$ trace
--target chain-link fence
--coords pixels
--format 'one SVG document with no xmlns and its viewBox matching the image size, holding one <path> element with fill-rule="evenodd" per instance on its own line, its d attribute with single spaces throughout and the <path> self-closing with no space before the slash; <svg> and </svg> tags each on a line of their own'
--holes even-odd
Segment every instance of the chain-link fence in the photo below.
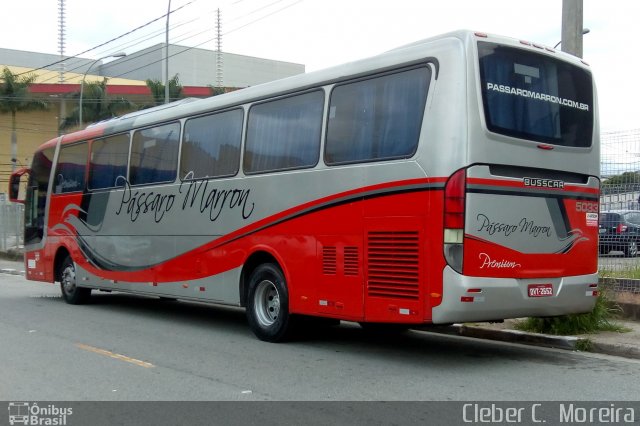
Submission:
<svg viewBox="0 0 640 426">
<path fill-rule="evenodd" d="M 7 202 L 4 194 L 0 194 L 0 252 L 5 253 L 18 252 L 23 245 L 23 205 L 21 204 Z"/>
<path fill-rule="evenodd" d="M 640 268 L 640 235 L 633 237 L 634 224 L 640 225 L 640 129 L 624 131 L 601 133 L 601 170 L 602 178 L 600 208 L 601 212 L 600 217 L 602 225 L 600 229 L 600 255 L 599 264 L 601 271 L 631 270 Z M 637 215 L 632 211 L 638 211 Z"/>
</svg>

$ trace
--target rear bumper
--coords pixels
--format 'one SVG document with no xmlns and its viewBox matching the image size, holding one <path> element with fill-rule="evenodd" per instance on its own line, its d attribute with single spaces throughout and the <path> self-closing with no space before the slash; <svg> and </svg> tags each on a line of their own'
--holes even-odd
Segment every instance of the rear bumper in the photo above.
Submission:
<svg viewBox="0 0 640 426">
<path fill-rule="evenodd" d="M 585 275 L 556 278 L 533 279 L 491 278 L 470 277 L 458 274 L 447 266 L 443 272 L 443 299 L 441 304 L 432 310 L 432 320 L 434 324 L 441 324 L 476 321 L 487 321 L 526 317 L 556 316 L 565 314 L 589 312 L 593 309 L 596 299 L 593 295 L 594 288 L 590 288 L 589 284 L 598 284 L 598 273 Z M 553 287 L 553 296 L 545 297 L 528 297 L 528 284 L 552 283 Z M 468 289 L 482 289 L 481 293 L 469 293 Z M 473 301 L 461 301 L 468 300 L 473 296 Z"/>
</svg>

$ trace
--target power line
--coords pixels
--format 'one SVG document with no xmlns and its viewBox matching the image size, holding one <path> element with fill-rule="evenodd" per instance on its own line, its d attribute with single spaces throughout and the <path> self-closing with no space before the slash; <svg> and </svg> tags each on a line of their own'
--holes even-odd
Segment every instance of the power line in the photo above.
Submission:
<svg viewBox="0 0 640 426">
<path fill-rule="evenodd" d="M 106 56 L 109 51 L 111 52 L 122 51 L 143 43 L 165 32 L 165 29 L 159 29 L 141 36 L 136 39 L 126 42 L 100 53 L 101 56 Z M 201 17 L 175 23 L 170 29 L 174 30 L 180 27 L 196 21 L 203 18 Z M 73 59 L 77 59 L 80 65 L 66 69 L 67 72 L 73 72 L 86 66 L 86 62 L 81 58 L 70 58 Z M 55 79 L 56 75 L 54 75 L 45 79 L 41 76 L 40 83 L 45 83 L 54 79 Z M 119 63 L 127 62 L 125 59 Z M 50 71 L 50 73 L 54 73 L 54 71 Z"/>
<path fill-rule="evenodd" d="M 269 17 L 275 14 L 285 10 L 297 4 L 302 2 L 304 0 L 297 0 L 297 1 L 275 11 L 269 14 L 263 16 L 246 24 L 229 31 L 222 35 L 226 35 L 246 27 Z M 280 2 L 278 1 L 279 2 L 274 2 L 273 4 Z"/>
<path fill-rule="evenodd" d="M 247 13 L 238 17 L 234 18 L 227 22 L 227 23 L 231 23 L 254 14 L 258 12 L 268 8 L 274 5 L 282 2 L 286 0 L 277 0 L 273 2 L 254 10 Z"/>
<path fill-rule="evenodd" d="M 82 60 L 78 56 L 103 46 L 133 33 L 167 16 L 167 13 L 161 16 L 119 36 L 76 55 L 65 59 L 66 60 L 75 59 Z M 258 22 L 296 5 L 303 0 L 298 0 L 294 2 L 240 26 L 223 33 L 225 35 L 232 33 Z M 285 0 L 276 0 L 276 1 L 249 12 L 233 19 L 229 22 L 234 22 L 264 10 L 276 4 L 283 2 Z M 209 28 L 204 30 L 193 33 L 187 32 L 177 37 L 184 37 L 173 43 L 180 43 L 213 30 Z M 136 56 L 133 55 L 126 59 L 119 61 L 119 65 L 132 60 L 138 60 L 142 57 L 153 53 L 164 48 L 160 46 Z M 104 78 L 117 78 L 146 67 L 163 61 L 165 59 L 160 59 L 116 75 Z M 169 58 L 189 51 L 193 49 L 215 40 L 219 36 L 217 35 L 193 46 L 184 49 L 169 56 Z M 144 40 L 129 45 L 129 47 L 134 46 L 150 39 L 164 31 L 156 31 L 146 35 L 132 41 L 135 41 L 144 38 Z M 183 21 L 175 24 L 174 29 L 196 21 L 203 18 L 203 14 L 199 18 Z M 26 73 L 44 69 L 63 61 L 57 61 L 49 65 L 16 75 L 21 75 Z M 193 0 L 171 11 L 173 13 L 193 3 L 198 0 Z M 83 67 L 86 64 L 82 64 L 66 71 L 72 71 Z M 42 81 L 41 84 L 49 81 L 55 77 L 55 75 Z M 101 101 L 88 99 L 88 103 Z M 239 0 L 232 4 L 237 4 L 243 0 Z M 206 14 L 214 13 L 211 11 Z M 128 44 L 124 43 L 121 46 Z"/>
<path fill-rule="evenodd" d="M 232 33 L 276 14 L 289 8 L 294 6 L 303 0 L 298 0 L 294 2 L 238 27 L 232 29 L 222 34 L 225 35 Z M 132 55 L 119 61 L 118 64 L 123 64 L 134 60 L 138 60 L 145 55 L 149 55 L 163 49 L 165 47 L 161 44 L 157 47 L 147 51 L 140 55 Z M 184 33 L 184 38 L 174 41 L 174 45 L 193 38 L 213 30 L 211 27 L 194 33 Z M 113 78 L 121 77 L 144 68 L 150 65 L 161 63 L 165 59 L 160 59 L 135 68 L 131 69 L 122 73 L 111 76 Z M 267 5 L 261 7 L 232 20 L 231 22 L 236 21 L 256 13 L 274 5 L 280 3 L 285 0 L 277 0 Z M 168 56 L 170 58 L 199 47 L 216 39 L 217 35 L 193 46 L 184 49 Z M 206 13 L 209 14 L 214 11 Z"/>
<path fill-rule="evenodd" d="M 304 0 L 298 0 L 269 14 L 263 16 L 239 27 L 233 29 L 222 34 L 223 36 L 239 30 L 289 8 L 303 1 Z M 151 62 L 149 62 L 141 66 L 113 76 L 111 77 L 114 78 L 121 77 L 132 72 L 137 71 L 151 65 L 159 63 L 164 61 L 164 58 Z M 199 47 L 216 39 L 217 35 L 213 37 L 193 46 L 187 47 L 180 51 L 169 56 L 169 58 L 173 57 Z M 140 56 L 132 56 L 128 59 L 121 60 L 120 63 L 126 62 L 129 60 L 139 59 L 141 56 L 152 53 L 163 48 L 163 46 L 161 46 Z M 199 32 L 184 39 L 177 42 L 180 42 L 212 30 L 208 29 Z M 274 3 L 278 3 L 279 1 Z"/>
<path fill-rule="evenodd" d="M 114 38 L 91 48 L 72 56 L 35 69 L 18 74 L 17 76 L 30 73 L 39 70 L 47 68 L 65 61 L 71 58 L 78 58 L 79 56 L 115 41 L 135 32 L 154 23 L 170 14 L 174 13 L 198 0 L 192 0 L 187 3 L 146 23 Z"/>
<path fill-rule="evenodd" d="M 78 59 L 79 65 L 66 70 L 71 73 L 87 65 L 79 56 L 85 53 L 99 48 L 133 33 L 154 23 L 168 15 L 165 14 L 159 17 L 123 34 L 110 40 L 78 54 L 39 68 L 18 74 L 16 75 L 21 75 L 44 69 L 60 63 L 60 62 Z M 224 35 L 237 31 L 291 7 L 303 0 L 299 0 L 295 2 L 252 21 L 231 30 L 223 34 Z M 142 43 L 164 32 L 164 30 L 156 30 L 135 40 L 121 44 L 116 47 L 125 46 L 129 48 Z M 229 22 L 234 22 L 257 13 L 284 1 L 285 0 L 278 0 L 244 14 L 233 19 Z M 182 38 L 173 42 L 176 44 L 194 38 L 212 30 L 209 28 L 204 30 L 193 33 L 187 32 L 177 36 Z M 135 56 L 119 61 L 119 65 L 135 59 L 140 59 L 143 55 L 151 54 L 163 48 L 163 45 L 139 55 Z M 204 18 L 204 16 L 214 13 L 215 9 L 197 18 L 180 22 L 174 25 L 173 29 L 189 24 Z M 190 48 L 185 49 L 175 54 L 169 56 L 172 57 L 215 40 L 215 36 L 206 40 Z M 41 83 L 45 83 L 56 78 L 58 72 L 50 71 L 53 75 L 41 81 Z M 145 67 L 142 66 L 111 77 L 119 77 L 138 70 Z M 193 3 L 198 0 L 193 0 L 171 11 L 173 13 Z M 146 64 L 149 65 L 154 64 L 161 61 L 156 61 Z M 243 0 L 239 0 L 232 4 L 240 3 Z M 141 39 L 141 41 L 134 42 Z"/>
<path fill-rule="evenodd" d="M 104 51 L 103 53 L 125 50 L 149 40 L 165 32 L 165 29 L 158 29 L 135 39 L 121 44 Z M 196 18 L 195 18 L 178 22 L 171 26 L 173 30 L 186 25 L 206 18 L 206 16 L 216 12 L 214 11 L 210 11 Z M 194 33 L 189 31 L 177 36 L 182 38 L 176 42 L 181 42 L 197 36 L 211 30 L 210 28 L 193 34 Z M 150 54 L 162 49 L 162 44 L 155 49 L 148 51 L 141 55 L 134 56 L 134 55 L 127 59 L 121 60 L 117 63 L 122 64 L 135 59 L 138 59 L 145 55 Z M 73 72 L 86 66 L 86 64 L 82 58 L 75 58 L 67 58 L 66 60 L 78 59 L 79 65 L 66 70 L 69 72 Z M 54 75 L 45 79 L 41 79 L 40 83 L 45 83 L 54 79 L 57 75 Z M 52 73 L 55 71 L 50 71 L 48 72 Z"/>
</svg>

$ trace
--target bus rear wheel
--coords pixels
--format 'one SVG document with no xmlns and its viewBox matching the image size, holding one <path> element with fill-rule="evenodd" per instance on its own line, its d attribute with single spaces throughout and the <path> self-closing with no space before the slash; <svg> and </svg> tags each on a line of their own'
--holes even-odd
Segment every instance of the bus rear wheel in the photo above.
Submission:
<svg viewBox="0 0 640 426">
<path fill-rule="evenodd" d="M 292 318 L 288 310 L 288 292 L 284 275 L 278 265 L 267 263 L 257 267 L 250 276 L 246 313 L 249 325 L 256 336 L 261 340 L 271 342 L 280 342 L 289 338 L 292 327 Z"/>
<path fill-rule="evenodd" d="M 70 256 L 67 256 L 62 263 L 60 267 L 60 275 L 59 273 L 62 297 L 66 303 L 77 305 L 86 303 L 89 300 L 92 289 L 79 287 L 78 288 L 77 283 L 75 263 L 73 261 Z"/>
</svg>

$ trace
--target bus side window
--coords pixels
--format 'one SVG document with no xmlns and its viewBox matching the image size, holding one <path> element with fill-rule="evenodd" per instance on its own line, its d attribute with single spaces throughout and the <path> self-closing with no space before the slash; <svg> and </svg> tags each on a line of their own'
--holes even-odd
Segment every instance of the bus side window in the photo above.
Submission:
<svg viewBox="0 0 640 426">
<path fill-rule="evenodd" d="M 317 164 L 319 157 L 322 120 L 324 105 L 324 91 L 314 91 L 308 93 L 270 101 L 252 106 L 249 112 L 243 169 L 248 174 L 313 167 Z"/>
<path fill-rule="evenodd" d="M 88 144 L 85 142 L 61 147 L 55 174 L 54 189 L 55 194 L 71 192 L 80 191 L 84 190 L 84 184 L 88 150 Z"/>
<path fill-rule="evenodd" d="M 166 182 L 172 182 L 176 179 L 180 128 L 180 123 L 172 123 L 141 130 L 135 132 L 132 141 L 130 171 L 129 180 L 132 185 L 148 184 Z"/>
<path fill-rule="evenodd" d="M 91 156 L 89 172 L 88 187 L 93 190 L 98 189 L 121 187 L 123 186 L 126 178 L 128 154 L 129 150 L 129 134 L 123 134 L 100 139 L 94 140 L 91 146 Z"/>
<path fill-rule="evenodd" d="M 243 119 L 243 109 L 234 110 L 190 119 L 186 122 L 183 138 L 180 165 L 180 179 L 191 179 L 233 176 L 238 172 L 239 166 Z"/>
<path fill-rule="evenodd" d="M 331 165 L 383 160 L 410 157 L 416 152 L 431 73 L 429 68 L 421 67 L 404 71 L 384 75 L 366 80 L 336 86 L 331 94 L 325 153 L 325 162 Z"/>
</svg>

